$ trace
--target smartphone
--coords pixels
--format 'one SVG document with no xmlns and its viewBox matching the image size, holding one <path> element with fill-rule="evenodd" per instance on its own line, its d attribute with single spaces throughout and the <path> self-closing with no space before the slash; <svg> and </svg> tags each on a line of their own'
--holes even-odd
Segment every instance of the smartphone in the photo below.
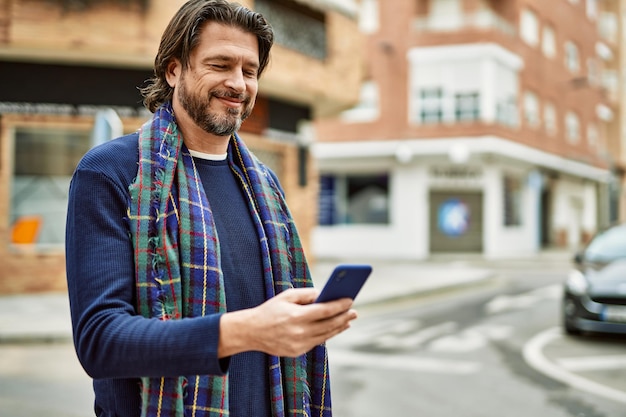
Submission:
<svg viewBox="0 0 626 417">
<path fill-rule="evenodd" d="M 341 298 L 350 298 L 354 300 L 372 271 L 371 265 L 361 264 L 341 264 L 335 268 L 321 292 L 316 302 L 325 302 L 335 300 Z"/>
</svg>

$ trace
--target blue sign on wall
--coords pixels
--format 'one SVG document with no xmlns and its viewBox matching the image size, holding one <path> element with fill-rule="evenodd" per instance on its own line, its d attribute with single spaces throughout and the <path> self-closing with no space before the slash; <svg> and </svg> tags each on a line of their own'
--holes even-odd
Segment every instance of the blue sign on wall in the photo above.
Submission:
<svg viewBox="0 0 626 417">
<path fill-rule="evenodd" d="M 459 199 L 457 198 L 450 198 L 441 204 L 438 209 L 438 227 L 441 232 L 448 236 L 455 237 L 460 236 L 467 232 L 469 227 L 470 215 L 469 206 Z"/>
</svg>

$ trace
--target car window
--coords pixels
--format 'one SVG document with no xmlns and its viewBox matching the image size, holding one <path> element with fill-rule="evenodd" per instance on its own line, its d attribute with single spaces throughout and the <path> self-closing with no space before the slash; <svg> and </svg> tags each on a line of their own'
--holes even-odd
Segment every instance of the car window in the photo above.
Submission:
<svg viewBox="0 0 626 417">
<path fill-rule="evenodd" d="M 585 258 L 587 261 L 598 262 L 605 262 L 626 257 L 626 227 L 622 226 L 618 226 L 607 230 L 597 235 L 591 242 L 585 251 Z"/>
</svg>

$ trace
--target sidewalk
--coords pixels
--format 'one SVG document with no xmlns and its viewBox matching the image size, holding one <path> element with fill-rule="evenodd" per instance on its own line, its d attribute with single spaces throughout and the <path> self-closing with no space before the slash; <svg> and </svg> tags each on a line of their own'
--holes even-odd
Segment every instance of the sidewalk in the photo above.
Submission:
<svg viewBox="0 0 626 417">
<path fill-rule="evenodd" d="M 392 301 L 449 290 L 460 287 L 480 284 L 494 277 L 496 273 L 491 268 L 479 266 L 471 266 L 459 263 L 449 262 L 438 263 L 401 261 L 395 262 L 383 261 L 351 262 L 352 263 L 368 263 L 372 265 L 373 269 L 372 273 L 357 297 L 354 304 L 356 307 Z M 321 289 L 330 275 L 335 266 L 343 261 L 324 261 L 316 264 L 312 271 L 315 287 Z"/>
<path fill-rule="evenodd" d="M 488 260 L 479 254 L 444 254 L 432 255 L 427 261 L 395 261 L 375 260 L 351 261 L 351 263 L 370 263 L 373 267 L 373 272 L 355 301 L 356 307 L 410 298 L 440 292 L 449 291 L 457 288 L 485 284 L 504 271 L 523 269 L 553 269 L 566 270 L 571 264 L 573 256 L 570 250 L 545 250 L 531 257 L 522 257 L 506 259 Z M 334 267 L 339 261 L 326 260 L 317 264 L 313 270 L 315 286 L 321 289 Z"/>
<path fill-rule="evenodd" d="M 369 261 L 373 267 L 373 272 L 355 301 L 356 307 L 369 305 L 455 289 L 464 286 L 478 285 L 487 283 L 496 276 L 500 271 L 521 268 L 549 267 L 566 268 L 572 257 L 570 251 L 541 252 L 536 257 L 492 261 L 484 260 L 481 256 L 445 255 L 438 255 L 427 261 Z M 71 340 L 71 328 L 68 297 L 66 293 L 45 293 L 8 296 L 0 296 L 0 343 L 26 343 L 67 341 Z M 332 270 L 342 260 L 323 260 L 315 263 L 312 269 L 315 287 L 320 288 L 324 285 Z M 351 259 L 349 263 L 361 263 Z"/>
</svg>

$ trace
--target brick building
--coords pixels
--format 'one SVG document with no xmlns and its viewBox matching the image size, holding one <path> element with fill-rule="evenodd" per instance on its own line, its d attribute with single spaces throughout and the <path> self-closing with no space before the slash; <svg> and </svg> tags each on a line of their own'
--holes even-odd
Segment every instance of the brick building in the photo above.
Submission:
<svg viewBox="0 0 626 417">
<path fill-rule="evenodd" d="M 318 142 L 313 149 L 321 172 L 320 226 L 314 230 L 313 249 L 316 256 L 351 256 L 408 259 L 420 259 L 442 252 L 475 252 L 489 258 L 532 255 L 545 246 L 577 247 L 599 228 L 623 217 L 622 179 L 625 158 L 620 61 L 620 26 L 623 10 L 622 0 L 567 0 L 362 0 L 360 26 L 366 37 L 366 65 L 360 105 L 336 117 L 317 122 Z"/>
<path fill-rule="evenodd" d="M 152 65 L 162 31 L 183 0 L 0 0 L 0 195 L 0 294 L 65 289 L 64 230 L 68 185 L 77 161 L 98 139 L 93 134 L 97 125 L 112 133 L 128 133 L 137 129 L 150 115 L 143 109 L 138 89 L 152 73 Z M 352 106 L 357 102 L 362 74 L 358 64 L 362 48 L 354 1 L 270 0 L 249 0 L 240 2 L 263 12 L 274 26 L 277 40 L 268 69 L 261 80 L 255 113 L 243 124 L 242 136 L 251 148 L 278 173 L 308 252 L 310 232 L 316 221 L 317 176 L 309 150 L 311 121 L 316 117 L 329 116 Z"/>
</svg>

